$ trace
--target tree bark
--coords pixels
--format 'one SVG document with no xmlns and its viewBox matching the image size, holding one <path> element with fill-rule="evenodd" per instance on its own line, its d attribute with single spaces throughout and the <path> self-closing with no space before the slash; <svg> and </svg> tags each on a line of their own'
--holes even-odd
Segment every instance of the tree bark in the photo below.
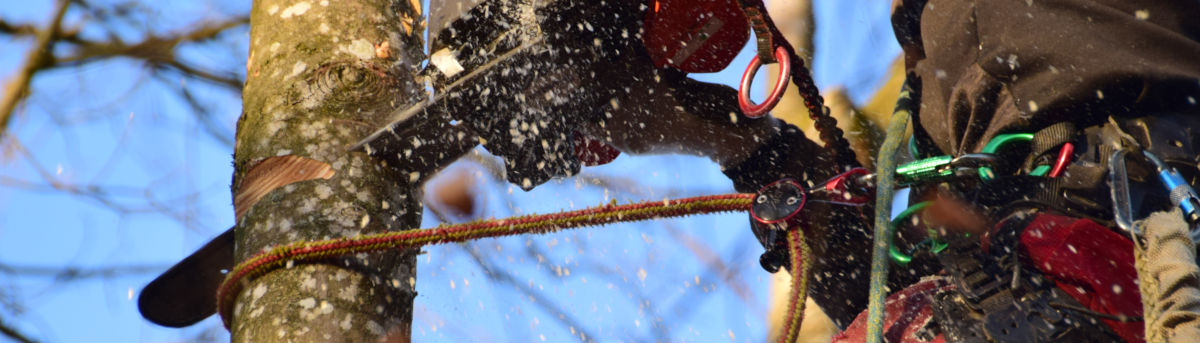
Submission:
<svg viewBox="0 0 1200 343">
<path fill-rule="evenodd" d="M 294 155 L 330 164 L 333 178 L 304 181 L 281 187 L 264 196 L 237 224 L 236 260 L 241 261 L 267 248 L 296 241 L 343 237 L 420 227 L 421 211 L 416 180 L 412 180 L 362 153 L 346 149 L 384 123 L 391 111 L 425 99 L 425 87 L 417 77 L 419 62 L 424 59 L 422 36 L 422 10 L 418 1 L 360 0 L 319 0 L 307 1 L 255 0 L 251 14 L 250 54 L 234 158 L 233 188 L 236 193 L 249 169 L 262 160 L 273 156 Z M 289 266 L 252 281 L 237 298 L 231 325 L 233 341 L 410 341 L 416 249 L 386 253 L 355 256 L 322 263 Z"/>
</svg>

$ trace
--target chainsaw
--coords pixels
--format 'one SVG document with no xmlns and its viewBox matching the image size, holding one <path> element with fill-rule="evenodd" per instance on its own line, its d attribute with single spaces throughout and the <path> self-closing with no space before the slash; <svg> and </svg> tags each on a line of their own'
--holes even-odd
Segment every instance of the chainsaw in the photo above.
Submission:
<svg viewBox="0 0 1200 343">
<path fill-rule="evenodd" d="M 693 113 L 724 118 L 740 107 L 731 89 L 687 79 L 686 73 L 715 72 L 724 69 L 747 42 L 754 19 L 746 16 L 738 0 L 657 0 L 639 1 L 607 0 L 431 0 L 429 63 L 422 73 L 429 79 L 435 94 L 425 102 L 395 111 L 386 125 L 353 146 L 420 181 L 480 145 L 504 161 L 506 180 L 528 190 L 555 177 L 575 175 L 583 165 L 605 164 L 620 153 L 599 139 L 584 136 L 573 129 L 584 123 L 601 119 L 613 98 L 652 82 L 667 82 Z M 139 311 L 151 322 L 170 327 L 187 327 L 215 313 L 213 297 L 227 270 L 232 269 L 234 236 L 231 228 L 153 280 L 139 295 Z"/>
<path fill-rule="evenodd" d="M 598 120 L 617 93 L 627 91 L 646 71 L 647 57 L 659 68 L 671 67 L 684 72 L 715 72 L 725 68 L 749 38 L 749 24 L 735 0 L 702 1 L 652 0 L 648 4 L 635 1 L 583 1 L 555 0 L 509 1 L 449 0 L 436 7 L 430 18 L 430 28 L 438 33 L 431 43 L 430 63 L 426 70 L 438 95 L 431 100 L 393 115 L 389 124 L 355 145 L 376 157 L 395 163 L 411 157 L 412 146 L 434 141 L 477 139 L 488 151 L 504 160 L 507 181 L 528 190 L 558 176 L 574 176 L 582 165 L 603 164 L 616 157 L 616 151 L 574 131 L 582 122 Z M 477 136 L 450 133 L 444 130 L 425 130 L 432 123 L 460 123 Z"/>
</svg>

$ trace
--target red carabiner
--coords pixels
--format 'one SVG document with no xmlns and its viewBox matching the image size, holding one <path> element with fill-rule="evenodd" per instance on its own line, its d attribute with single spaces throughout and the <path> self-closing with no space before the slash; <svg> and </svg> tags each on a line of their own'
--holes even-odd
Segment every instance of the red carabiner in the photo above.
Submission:
<svg viewBox="0 0 1200 343">
<path fill-rule="evenodd" d="M 738 95 L 738 100 L 740 108 L 745 116 L 751 118 L 760 118 L 777 105 L 787 87 L 791 74 L 791 70 L 790 55 L 782 45 L 775 49 L 775 56 L 777 61 L 779 61 L 779 74 L 775 85 L 765 101 L 761 104 L 754 104 L 749 95 L 751 83 L 759 67 L 761 67 L 762 63 L 757 55 L 751 61 L 743 75 L 740 84 Z"/>
<path fill-rule="evenodd" d="M 1069 142 L 1063 144 L 1062 148 L 1060 150 L 1056 163 L 1053 167 L 1053 169 L 1049 172 L 1048 177 L 1052 178 L 1056 178 L 1064 171 L 1067 164 L 1071 158 L 1074 150 L 1074 145 Z"/>
</svg>

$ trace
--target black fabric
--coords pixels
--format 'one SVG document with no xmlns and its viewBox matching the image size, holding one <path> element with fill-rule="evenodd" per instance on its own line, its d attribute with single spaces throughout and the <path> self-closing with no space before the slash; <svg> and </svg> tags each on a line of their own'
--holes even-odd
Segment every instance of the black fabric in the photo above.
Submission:
<svg viewBox="0 0 1200 343">
<path fill-rule="evenodd" d="M 1024 167 L 1025 170 L 1029 170 L 1040 164 L 1045 164 L 1052 165 L 1056 162 L 1058 155 L 1059 147 L 1064 144 L 1075 140 L 1077 132 L 1073 123 L 1069 122 L 1060 122 L 1051 125 L 1040 130 L 1035 133 L 1030 144 L 1030 152 L 1026 160 Z"/>
<path fill-rule="evenodd" d="M 900 0 L 893 14 L 893 26 L 906 55 L 906 63 L 922 82 L 922 111 L 916 121 L 943 153 L 956 155 L 977 152 L 996 134 L 1014 132 L 1032 132 L 1056 122 L 1073 121 L 1080 127 L 1096 125 L 1110 115 L 1122 116 L 1172 112 L 1200 114 L 1200 19 L 1200 2 L 1192 0 Z"/>
<path fill-rule="evenodd" d="M 724 174 L 731 179 L 736 190 L 740 192 L 751 193 L 772 182 L 785 178 L 799 179 L 806 188 L 812 186 L 810 182 L 821 182 L 835 175 L 837 170 L 831 153 L 806 137 L 801 130 L 790 124 L 783 124 L 778 134 L 769 140 L 759 149 L 739 165 L 723 170 Z"/>
<path fill-rule="evenodd" d="M 846 328 L 862 310 L 866 309 L 868 295 L 865 291 L 869 276 L 871 245 L 870 218 L 873 206 L 851 207 L 810 201 L 803 210 L 806 233 L 810 235 L 814 257 L 810 295 L 839 328 Z M 837 166 L 831 152 L 810 140 L 796 127 L 784 124 L 778 135 L 768 141 L 744 162 L 723 171 L 733 182 L 739 192 L 755 192 L 766 185 L 783 178 L 797 179 L 805 187 L 809 188 L 834 176 L 841 170 L 856 166 Z M 888 289 L 900 289 L 917 281 L 921 276 L 934 274 L 939 268 L 932 259 L 915 259 L 905 271 L 889 273 Z M 862 258 L 846 258 L 846 256 L 857 256 Z"/>
</svg>

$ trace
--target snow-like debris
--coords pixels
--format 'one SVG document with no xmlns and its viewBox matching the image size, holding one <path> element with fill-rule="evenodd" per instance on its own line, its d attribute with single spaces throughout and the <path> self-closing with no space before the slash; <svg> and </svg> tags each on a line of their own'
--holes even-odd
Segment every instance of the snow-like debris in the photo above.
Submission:
<svg viewBox="0 0 1200 343">
<path fill-rule="evenodd" d="M 280 13 L 280 17 L 284 19 L 290 18 L 294 16 L 299 16 L 305 14 L 311 7 L 311 3 L 307 1 L 303 1 L 290 6 L 285 9 Z"/>
<path fill-rule="evenodd" d="M 315 308 L 316 304 L 316 299 L 312 297 L 308 297 L 299 301 L 297 304 L 301 307 L 306 310 Z"/>
</svg>

